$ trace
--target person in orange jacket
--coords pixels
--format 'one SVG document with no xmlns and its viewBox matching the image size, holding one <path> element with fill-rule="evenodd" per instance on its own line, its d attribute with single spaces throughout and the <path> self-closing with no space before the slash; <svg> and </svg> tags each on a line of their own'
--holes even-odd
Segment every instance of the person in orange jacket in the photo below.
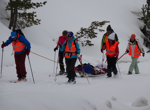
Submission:
<svg viewBox="0 0 150 110">
<path fill-rule="evenodd" d="M 113 71 L 114 75 L 117 75 L 118 72 L 116 67 L 116 63 L 118 58 L 119 52 L 119 46 L 118 48 L 119 43 L 116 41 L 115 40 L 115 33 L 111 33 L 108 37 L 108 40 L 106 40 L 105 45 L 107 47 L 104 48 L 102 47 L 103 50 L 106 49 L 107 63 L 107 78 L 111 77 L 113 75 L 111 74 Z"/>
<path fill-rule="evenodd" d="M 135 74 L 139 74 L 139 69 L 137 63 L 138 58 L 141 56 L 141 52 L 143 57 L 145 56 L 144 49 L 143 49 L 141 44 L 140 43 L 140 42 L 135 39 L 136 37 L 136 35 L 134 34 L 132 34 L 126 49 L 126 51 L 131 57 L 132 61 L 128 71 L 128 75 L 131 75 L 134 68 L 135 72 Z"/>
<path fill-rule="evenodd" d="M 77 58 L 79 58 L 80 54 L 80 50 L 79 45 L 77 41 L 73 35 L 73 32 L 68 32 L 67 39 L 64 43 L 60 49 L 60 51 L 65 51 L 65 62 L 67 66 L 67 70 L 68 76 L 67 74 L 68 79 L 68 83 L 76 83 L 75 77 L 76 75 L 74 69 Z"/>
<path fill-rule="evenodd" d="M 1 48 L 3 48 L 7 46 L 12 43 L 13 49 L 15 53 L 14 56 L 16 65 L 16 69 L 18 80 L 16 81 L 26 81 L 26 74 L 27 74 L 25 66 L 25 61 L 26 55 L 29 55 L 31 47 L 30 43 L 24 36 L 19 34 L 14 31 L 10 33 L 12 34 L 11 35 L 7 41 L 1 45 Z"/>
</svg>

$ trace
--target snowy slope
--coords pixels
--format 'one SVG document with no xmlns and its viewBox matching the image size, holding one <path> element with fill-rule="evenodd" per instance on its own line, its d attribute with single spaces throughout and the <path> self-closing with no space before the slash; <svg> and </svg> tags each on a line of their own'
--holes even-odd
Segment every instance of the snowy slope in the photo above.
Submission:
<svg viewBox="0 0 150 110">
<path fill-rule="evenodd" d="M 149 67 L 150 59 L 150 55 L 147 53 L 145 57 L 140 57 L 138 65 L 139 65 L 140 73 L 139 75 L 127 75 L 128 69 L 131 62 L 131 58 L 127 55 L 120 59 L 118 63 L 120 72 L 118 78 L 113 78 L 107 79 L 105 75 L 101 75 L 92 77 L 88 77 L 90 83 L 89 85 L 86 78 L 76 77 L 77 82 L 78 83 L 74 85 L 64 84 L 67 80 L 66 76 L 57 76 L 57 80 L 58 81 L 54 82 L 54 72 L 53 74 L 54 63 L 52 60 L 54 60 L 54 53 L 53 49 L 56 45 L 57 39 L 61 34 L 63 30 L 67 30 L 72 31 L 75 33 L 82 27 L 88 27 L 92 21 L 100 21 L 107 20 L 111 22 L 102 27 L 102 29 L 106 30 L 107 25 L 111 25 L 114 30 L 117 34 L 120 42 L 119 46 L 120 52 L 120 57 L 124 52 L 130 35 L 134 33 L 142 44 L 143 41 L 141 37 L 142 33 L 140 31 L 139 27 L 142 27 L 142 23 L 136 19 L 141 15 L 133 14 L 132 12 L 140 13 L 142 5 L 146 3 L 146 0 L 126 0 L 122 1 L 118 0 L 92 0 L 87 1 L 81 0 L 54 0 L 48 2 L 45 6 L 36 10 L 38 17 L 42 20 L 41 25 L 28 28 L 23 31 L 26 37 L 31 43 L 31 51 L 37 54 L 30 53 L 30 59 L 34 77 L 35 81 L 35 84 L 33 84 L 32 76 L 28 59 L 27 56 L 26 61 L 27 77 L 28 81 L 14 84 L 15 83 L 9 83 L 9 80 L 16 80 L 16 73 L 14 61 L 14 57 L 11 55 L 12 51 L 12 47 L 11 45 L 5 48 L 4 49 L 3 69 L 2 73 L 2 77 L 0 80 L 0 110 L 69 110 L 140 110 L 150 110 L 150 94 L 150 88 L 148 84 L 150 83 L 150 71 Z M 81 52 L 83 56 L 83 62 L 85 63 L 89 62 L 94 65 L 101 61 L 102 57 L 100 50 L 100 43 L 104 32 L 99 33 L 97 38 L 92 40 L 95 46 L 91 47 L 81 47 Z M 8 24 L 1 20 L 0 25 L 1 31 L 0 42 L 7 40 L 10 35 L 10 30 L 4 25 Z M 136 99 L 140 99 L 143 104 L 147 104 L 147 106 L 143 106 L 139 103 L 139 107 L 132 106 L 133 102 L 136 103 L 140 102 Z M 48 60 L 37 55 L 41 55 L 49 59 Z M 2 56 L 2 51 L 0 51 L 0 59 Z M 149 50 L 145 47 L 144 47 L 145 51 Z M 33 0 L 36 1 L 43 1 L 41 0 Z M 79 64 L 78 60 L 76 64 Z"/>
</svg>

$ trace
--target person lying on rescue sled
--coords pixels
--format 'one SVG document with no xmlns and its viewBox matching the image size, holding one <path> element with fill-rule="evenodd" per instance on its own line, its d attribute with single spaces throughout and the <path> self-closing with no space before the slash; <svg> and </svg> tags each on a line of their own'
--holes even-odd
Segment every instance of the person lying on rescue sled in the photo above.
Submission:
<svg viewBox="0 0 150 110">
<path fill-rule="evenodd" d="M 68 83 L 76 83 L 75 77 L 76 75 L 74 69 L 77 58 L 78 57 L 80 56 L 80 50 L 79 45 L 77 41 L 73 35 L 73 32 L 68 32 L 67 39 L 64 43 L 60 49 L 60 51 L 65 51 L 65 62 L 67 66 L 66 70 L 67 69 L 68 76 L 67 74 L 68 79 Z"/>
<path fill-rule="evenodd" d="M 109 36 L 107 41 L 106 42 L 106 49 L 107 63 L 107 78 L 111 77 L 113 75 L 111 73 L 113 72 L 114 75 L 117 75 L 118 72 L 116 67 L 116 63 L 118 58 L 119 52 L 119 46 L 118 48 L 119 43 L 113 39 L 115 39 L 115 33 L 111 33 Z M 102 49 L 105 50 L 105 48 Z"/>
</svg>

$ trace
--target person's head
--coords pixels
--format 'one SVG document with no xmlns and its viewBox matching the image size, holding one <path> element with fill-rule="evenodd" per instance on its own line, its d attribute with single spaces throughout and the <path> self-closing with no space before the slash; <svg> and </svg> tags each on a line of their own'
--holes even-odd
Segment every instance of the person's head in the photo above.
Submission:
<svg viewBox="0 0 150 110">
<path fill-rule="evenodd" d="M 67 29 L 66 31 L 65 29 L 62 33 L 63 36 L 66 37 L 68 33 Z"/>
<path fill-rule="evenodd" d="M 110 34 L 112 31 L 111 25 L 108 25 L 106 30 L 107 32 L 105 33 Z"/>
<path fill-rule="evenodd" d="M 73 32 L 68 32 L 68 37 L 67 35 L 69 41 L 70 40 L 73 38 Z"/>
<path fill-rule="evenodd" d="M 135 34 L 132 34 L 130 40 L 133 41 L 135 40 L 136 36 Z"/>
<path fill-rule="evenodd" d="M 17 33 L 15 32 L 11 32 L 11 37 L 13 41 L 17 40 Z"/>
<path fill-rule="evenodd" d="M 110 44 L 114 43 L 115 39 L 115 33 L 111 33 L 108 38 L 108 40 Z"/>
</svg>

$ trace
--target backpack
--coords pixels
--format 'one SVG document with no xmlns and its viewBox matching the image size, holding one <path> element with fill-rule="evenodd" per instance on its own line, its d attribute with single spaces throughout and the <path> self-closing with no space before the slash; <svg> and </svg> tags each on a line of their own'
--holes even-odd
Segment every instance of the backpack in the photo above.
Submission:
<svg viewBox="0 0 150 110">
<path fill-rule="evenodd" d="M 18 29 L 13 31 L 16 32 L 16 33 L 24 36 L 25 38 L 25 36 L 21 29 Z"/>
</svg>

